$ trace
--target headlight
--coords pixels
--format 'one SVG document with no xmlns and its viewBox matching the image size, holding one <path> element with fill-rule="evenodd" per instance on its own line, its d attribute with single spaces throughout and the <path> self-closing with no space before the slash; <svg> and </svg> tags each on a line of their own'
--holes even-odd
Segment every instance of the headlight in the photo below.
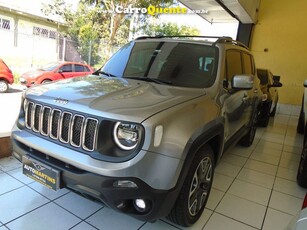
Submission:
<svg viewBox="0 0 307 230">
<path fill-rule="evenodd" d="M 26 106 L 27 106 L 26 91 L 25 89 L 22 93 L 22 97 L 21 104 L 23 110 L 25 111 Z"/>
<path fill-rule="evenodd" d="M 127 123 L 117 122 L 114 127 L 113 136 L 114 136 L 114 140 L 118 147 L 124 150 L 131 150 L 135 148 L 137 146 L 141 139 L 141 133 L 140 126 L 136 124 Z"/>
</svg>

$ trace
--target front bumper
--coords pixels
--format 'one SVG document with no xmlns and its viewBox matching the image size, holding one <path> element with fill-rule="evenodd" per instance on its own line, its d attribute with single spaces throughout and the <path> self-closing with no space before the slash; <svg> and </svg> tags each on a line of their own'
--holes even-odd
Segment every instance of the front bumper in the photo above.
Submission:
<svg viewBox="0 0 307 230">
<path fill-rule="evenodd" d="M 28 156 L 53 168 L 60 171 L 60 187 L 66 187 L 85 195 L 99 200 L 115 210 L 125 213 L 143 221 L 152 221 L 165 216 L 169 213 L 176 200 L 179 190 L 176 185 L 177 179 L 177 172 L 173 176 L 171 184 L 169 174 L 172 174 L 167 166 L 163 161 L 171 162 L 165 158 L 168 157 L 158 154 L 145 152 L 140 154 L 141 159 L 139 159 L 135 162 L 125 162 L 119 163 L 101 162 L 99 166 L 99 161 L 91 158 L 85 154 L 70 150 L 38 137 L 28 132 L 16 129 L 16 126 L 12 133 L 13 154 L 17 159 L 21 160 L 23 156 Z M 134 203 L 136 199 L 142 199 L 146 201 L 147 208 L 144 212 L 137 209 Z M 130 181 L 136 184 L 138 188 L 132 187 L 120 187 L 116 186 L 118 181 Z M 148 161 L 153 162 L 150 164 L 162 163 L 155 169 L 148 167 Z M 50 150 L 56 153 L 61 153 L 61 157 L 57 155 L 50 154 Z M 101 170 L 95 170 L 99 173 L 89 171 L 96 168 Z M 167 182 L 169 186 L 174 183 L 175 185 L 169 188 L 166 187 Z M 86 161 L 93 166 L 85 165 Z M 176 162 L 176 159 L 172 158 L 172 163 Z M 164 177 L 160 172 L 164 170 Z M 73 163 L 78 161 L 78 164 Z"/>
</svg>

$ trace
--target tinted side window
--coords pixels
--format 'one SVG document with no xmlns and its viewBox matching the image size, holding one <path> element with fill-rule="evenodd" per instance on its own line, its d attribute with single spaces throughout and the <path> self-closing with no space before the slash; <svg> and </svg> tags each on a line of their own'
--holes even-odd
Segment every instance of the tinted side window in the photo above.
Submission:
<svg viewBox="0 0 307 230">
<path fill-rule="evenodd" d="M 251 55 L 247 54 L 248 53 L 243 53 L 243 57 L 244 73 L 247 74 L 254 74 L 253 67 L 252 59 Z"/>
<path fill-rule="evenodd" d="M 236 75 L 242 74 L 243 72 L 242 68 L 241 53 L 240 51 L 230 50 L 228 50 L 226 54 L 226 59 L 227 77 L 228 81 L 229 81 Z"/>
<path fill-rule="evenodd" d="M 63 72 L 72 72 L 72 64 L 66 64 L 68 65 L 64 65 L 59 69 Z"/>
<path fill-rule="evenodd" d="M 84 72 L 84 66 L 82 65 L 75 64 L 75 72 Z"/>
</svg>

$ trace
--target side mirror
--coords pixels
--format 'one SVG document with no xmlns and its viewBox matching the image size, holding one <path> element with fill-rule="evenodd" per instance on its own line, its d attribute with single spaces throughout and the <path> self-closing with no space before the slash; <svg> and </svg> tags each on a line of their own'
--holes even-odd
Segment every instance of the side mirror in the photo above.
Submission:
<svg viewBox="0 0 307 230">
<path fill-rule="evenodd" d="M 254 81 L 254 77 L 251 75 L 235 75 L 232 80 L 232 88 L 238 90 L 248 90 L 253 88 Z"/>
<path fill-rule="evenodd" d="M 57 71 L 59 72 L 57 73 L 61 73 L 65 72 L 61 69 Z"/>
<path fill-rule="evenodd" d="M 304 87 L 307 87 L 307 80 L 305 80 L 304 83 Z"/>
<path fill-rule="evenodd" d="M 274 75 L 273 77 L 273 81 L 276 82 L 276 81 L 279 82 L 280 80 L 280 76 Z"/>
<path fill-rule="evenodd" d="M 282 87 L 282 83 L 281 83 L 278 81 L 274 81 L 273 84 L 269 85 L 269 89 L 271 87 Z"/>
</svg>

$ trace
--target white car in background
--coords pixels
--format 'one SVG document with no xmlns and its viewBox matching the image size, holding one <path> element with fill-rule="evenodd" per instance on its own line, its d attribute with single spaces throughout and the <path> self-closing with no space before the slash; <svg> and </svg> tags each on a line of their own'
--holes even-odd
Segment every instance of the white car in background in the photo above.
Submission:
<svg viewBox="0 0 307 230">
<path fill-rule="evenodd" d="M 288 226 L 287 230 L 306 230 L 307 228 L 307 194 L 306 194 L 302 207 L 301 211 L 294 217 Z"/>
</svg>

